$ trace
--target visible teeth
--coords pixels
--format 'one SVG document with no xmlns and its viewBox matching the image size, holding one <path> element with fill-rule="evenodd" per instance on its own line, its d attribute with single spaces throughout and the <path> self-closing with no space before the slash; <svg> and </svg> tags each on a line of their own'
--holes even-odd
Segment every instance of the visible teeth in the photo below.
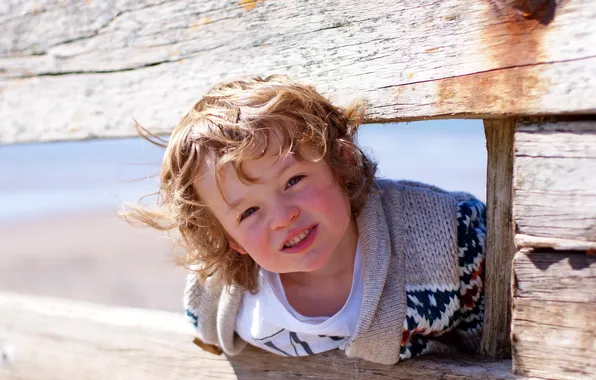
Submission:
<svg viewBox="0 0 596 380">
<path fill-rule="evenodd" d="M 292 247 L 293 246 L 297 244 L 306 238 L 308 235 L 310 231 L 310 229 L 309 229 L 296 236 L 287 242 L 284 246 L 286 248 Z"/>
</svg>

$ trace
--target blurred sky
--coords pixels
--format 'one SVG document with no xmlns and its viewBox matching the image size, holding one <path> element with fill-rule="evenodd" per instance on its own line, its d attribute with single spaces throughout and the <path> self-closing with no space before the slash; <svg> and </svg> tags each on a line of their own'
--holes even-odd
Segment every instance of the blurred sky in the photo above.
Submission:
<svg viewBox="0 0 596 380">
<path fill-rule="evenodd" d="M 25 218 L 33 218 L 50 214 L 111 209 L 117 209 L 123 201 L 135 201 L 143 194 L 157 190 L 156 178 L 148 178 L 158 173 L 163 150 L 139 138 L 0 146 L 0 223 Z M 388 178 L 417 180 L 433 184 L 449 190 L 468 190 L 481 199 L 485 200 L 486 162 L 486 152 L 483 128 L 481 120 L 435 120 L 422 122 L 363 125 L 358 136 L 359 145 L 379 163 L 380 176 Z"/>
</svg>

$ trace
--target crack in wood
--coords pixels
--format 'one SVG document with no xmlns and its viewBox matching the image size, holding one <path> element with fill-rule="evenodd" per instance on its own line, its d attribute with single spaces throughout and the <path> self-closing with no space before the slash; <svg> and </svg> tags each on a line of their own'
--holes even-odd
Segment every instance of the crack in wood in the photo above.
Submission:
<svg viewBox="0 0 596 380">
<path fill-rule="evenodd" d="M 52 48 L 76 42 L 94 38 L 102 34 L 102 32 L 106 29 L 116 20 L 123 15 L 129 13 L 136 12 L 171 3 L 171 1 L 165 0 L 161 2 L 153 4 L 143 4 L 142 6 L 134 8 L 123 9 L 119 11 L 112 17 L 101 25 L 95 30 L 91 31 L 86 35 L 65 40 L 47 46 L 43 51 L 31 53 L 26 55 L 46 55 L 48 50 L 52 49 Z M 64 9 L 64 7 L 55 7 L 57 8 L 46 9 L 42 11 L 37 11 L 20 16 L 21 18 L 25 18 L 48 12 L 60 11 Z M 8 50 L 12 53 L 25 51 L 31 47 L 15 50 Z"/>
<path fill-rule="evenodd" d="M 439 81 L 444 80 L 461 78 L 486 73 L 497 72 L 501 71 L 527 67 L 537 67 L 543 65 L 547 65 L 570 62 L 578 62 L 591 59 L 596 58 L 596 55 L 592 55 L 579 58 L 560 60 L 537 62 L 529 64 L 514 65 L 485 70 L 464 74 L 452 76 L 447 76 L 439 78 L 410 82 L 404 84 L 381 86 L 377 88 L 381 89 L 390 88 L 394 88 L 413 85 Z"/>
<path fill-rule="evenodd" d="M 580 157 L 573 156 L 555 155 L 540 155 L 520 154 L 516 154 L 516 157 L 521 158 L 547 158 L 568 159 L 572 159 L 576 160 L 581 159 L 596 159 L 596 156 L 592 156 L 588 155 Z"/>
<path fill-rule="evenodd" d="M 97 30 L 91 31 L 88 35 L 77 37 L 59 42 L 52 45 L 49 45 L 44 53 L 47 54 L 47 51 L 55 47 L 61 46 L 75 42 L 82 41 L 89 39 L 99 36 L 105 28 L 109 27 L 109 25 L 113 23 L 116 19 L 127 11 L 118 11 L 114 16 L 103 24 L 98 27 Z"/>
<path fill-rule="evenodd" d="M 222 44 L 208 49 L 194 52 L 190 55 L 185 55 L 175 59 L 152 62 L 137 66 L 111 70 L 90 70 L 54 72 L 44 72 L 36 74 L 23 75 L 19 76 L 10 75 L 0 76 L 1 79 L 15 80 L 39 77 L 53 77 L 73 75 L 98 74 L 104 74 L 119 73 L 140 70 L 146 68 L 148 68 L 170 63 L 177 63 L 196 56 L 202 53 L 218 49 L 226 45 Z"/>
</svg>

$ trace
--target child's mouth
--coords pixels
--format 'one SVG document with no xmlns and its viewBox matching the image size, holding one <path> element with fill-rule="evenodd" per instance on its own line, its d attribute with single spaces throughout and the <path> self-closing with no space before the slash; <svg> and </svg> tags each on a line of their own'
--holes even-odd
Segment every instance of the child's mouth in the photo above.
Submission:
<svg viewBox="0 0 596 380">
<path fill-rule="evenodd" d="M 316 236 L 317 229 L 318 225 L 315 225 L 298 234 L 300 235 L 295 236 L 283 245 L 282 252 L 287 253 L 297 253 L 301 252 L 312 245 Z"/>
</svg>

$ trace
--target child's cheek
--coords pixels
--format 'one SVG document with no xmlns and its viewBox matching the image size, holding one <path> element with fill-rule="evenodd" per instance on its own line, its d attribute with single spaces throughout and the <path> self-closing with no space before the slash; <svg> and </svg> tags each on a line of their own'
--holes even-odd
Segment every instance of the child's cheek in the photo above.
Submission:
<svg viewBox="0 0 596 380">
<path fill-rule="evenodd" d="M 340 188 L 336 184 L 330 185 L 322 185 L 309 185 L 301 194 L 300 199 L 298 204 L 300 208 L 304 208 L 308 210 L 313 210 L 324 215 L 334 216 L 333 215 L 339 216 L 337 212 L 342 213 L 345 204 L 344 195 Z"/>
<path fill-rule="evenodd" d="M 268 243 L 268 235 L 264 219 L 259 218 L 256 222 L 251 225 L 246 231 L 245 239 L 246 239 L 249 252 L 263 252 L 267 251 Z"/>
</svg>

